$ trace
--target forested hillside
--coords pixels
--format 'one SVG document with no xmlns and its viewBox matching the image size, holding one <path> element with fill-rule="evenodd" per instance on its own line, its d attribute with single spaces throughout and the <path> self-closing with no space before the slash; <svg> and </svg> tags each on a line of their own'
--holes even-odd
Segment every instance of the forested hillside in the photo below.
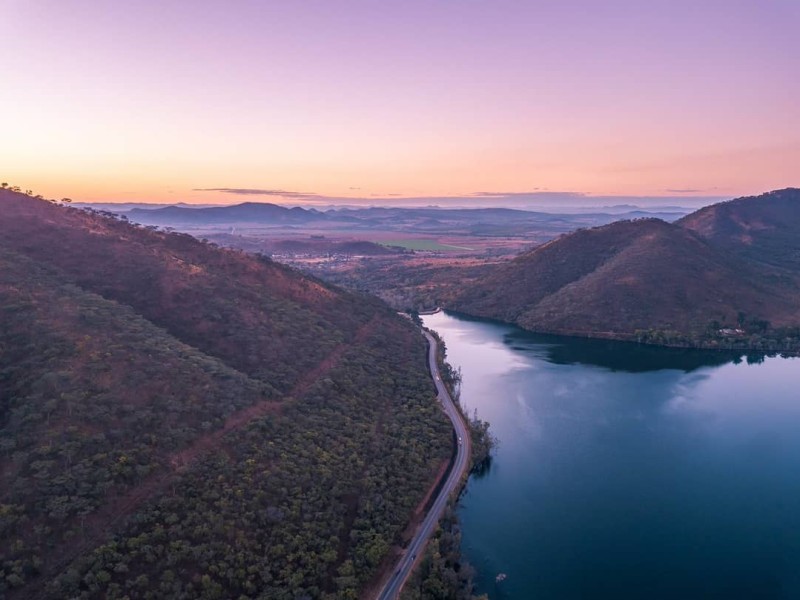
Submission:
<svg viewBox="0 0 800 600">
<path fill-rule="evenodd" d="M 108 218 L 5 192 L 2 205 L 0 243 L 30 258 L 56 268 L 81 288 L 127 305 L 169 333 L 249 375 L 261 375 L 284 392 L 308 369 L 319 363 L 338 344 L 352 340 L 358 327 L 382 309 L 367 297 L 357 299 L 266 259 L 261 260 L 243 253 L 221 250 L 185 234 L 170 234 L 136 226 L 120 219 Z"/>
<path fill-rule="evenodd" d="M 153 231 L 121 221 L 2 190 L 0 202 L 0 597 L 240 598 L 356 597 L 402 534 L 451 449 L 450 426 L 436 404 L 426 371 L 424 341 L 412 325 L 379 303 L 332 288 L 263 259 L 213 247 L 183 235 Z"/>
<path fill-rule="evenodd" d="M 697 234 L 725 252 L 729 252 L 763 267 L 776 267 L 800 272 L 800 193 L 800 189 L 789 188 L 770 192 L 757 197 L 746 197 L 712 205 L 699 210 L 678 221 L 678 225 Z"/>
<path fill-rule="evenodd" d="M 657 343 L 719 347 L 748 347 L 775 350 L 798 349 L 800 338 L 800 191 L 791 189 L 709 206 L 673 224 L 655 219 L 625 221 L 569 234 L 521 255 L 506 264 L 495 268 L 482 280 L 460 291 L 448 306 L 467 313 L 509 321 L 535 331 L 627 339 Z"/>
</svg>

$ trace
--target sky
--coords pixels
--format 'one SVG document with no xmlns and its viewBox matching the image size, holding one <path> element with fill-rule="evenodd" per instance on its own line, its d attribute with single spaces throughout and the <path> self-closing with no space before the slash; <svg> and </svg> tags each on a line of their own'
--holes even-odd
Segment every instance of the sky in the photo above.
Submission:
<svg viewBox="0 0 800 600">
<path fill-rule="evenodd" d="M 401 0 L 224 0 L 0 0 L 0 180 L 47 196 L 85 201 L 231 203 L 245 200 L 300 203 L 321 198 L 360 198 L 383 204 L 405 197 L 518 198 L 527 194 L 607 204 L 618 199 L 736 197 L 800 184 L 800 0 Z"/>
</svg>

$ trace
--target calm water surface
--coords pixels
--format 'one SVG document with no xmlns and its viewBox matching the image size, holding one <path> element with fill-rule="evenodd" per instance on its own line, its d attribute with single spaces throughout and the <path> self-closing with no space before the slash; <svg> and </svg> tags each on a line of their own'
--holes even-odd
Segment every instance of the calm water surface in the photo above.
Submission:
<svg viewBox="0 0 800 600">
<path fill-rule="evenodd" d="M 440 313 L 423 319 L 445 339 L 450 363 L 463 369 L 462 402 L 489 422 L 501 445 L 487 474 L 471 478 L 460 507 L 464 553 L 479 572 L 479 590 L 497 599 L 758 598 L 800 599 L 800 359 L 767 358 L 756 364 L 715 353 L 649 348 L 626 344 L 532 335 L 512 327 Z M 508 576 L 503 582 L 494 581 L 500 572 Z"/>
</svg>

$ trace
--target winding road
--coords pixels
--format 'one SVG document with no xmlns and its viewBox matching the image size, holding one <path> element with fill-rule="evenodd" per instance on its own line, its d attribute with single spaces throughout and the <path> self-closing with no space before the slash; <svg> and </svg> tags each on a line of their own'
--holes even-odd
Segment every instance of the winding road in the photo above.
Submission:
<svg viewBox="0 0 800 600">
<path fill-rule="evenodd" d="M 451 495 L 458 487 L 462 478 L 469 469 L 471 452 L 471 443 L 468 429 L 459 411 L 442 381 L 437 362 L 438 345 L 435 338 L 427 331 L 423 331 L 429 346 L 429 353 L 428 357 L 430 369 L 437 391 L 438 397 L 443 409 L 452 422 L 457 436 L 456 457 L 449 475 L 424 520 L 405 550 L 395 570 L 378 595 L 378 600 L 393 600 L 398 597 L 401 590 L 416 564 L 424 553 L 426 543 L 436 527 Z"/>
</svg>

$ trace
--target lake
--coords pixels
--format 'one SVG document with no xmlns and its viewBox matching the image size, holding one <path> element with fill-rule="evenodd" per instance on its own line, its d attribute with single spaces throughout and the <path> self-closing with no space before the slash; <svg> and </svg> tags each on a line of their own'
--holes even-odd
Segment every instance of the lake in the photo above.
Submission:
<svg viewBox="0 0 800 600">
<path fill-rule="evenodd" d="M 448 362 L 462 370 L 461 403 L 489 423 L 500 444 L 487 474 L 471 477 L 459 506 L 465 556 L 478 572 L 478 591 L 496 599 L 579 599 L 800 598 L 800 359 L 771 357 L 749 361 L 737 355 L 531 334 L 511 326 L 440 313 L 424 317 L 425 325 L 437 331 L 446 342 Z"/>
</svg>

